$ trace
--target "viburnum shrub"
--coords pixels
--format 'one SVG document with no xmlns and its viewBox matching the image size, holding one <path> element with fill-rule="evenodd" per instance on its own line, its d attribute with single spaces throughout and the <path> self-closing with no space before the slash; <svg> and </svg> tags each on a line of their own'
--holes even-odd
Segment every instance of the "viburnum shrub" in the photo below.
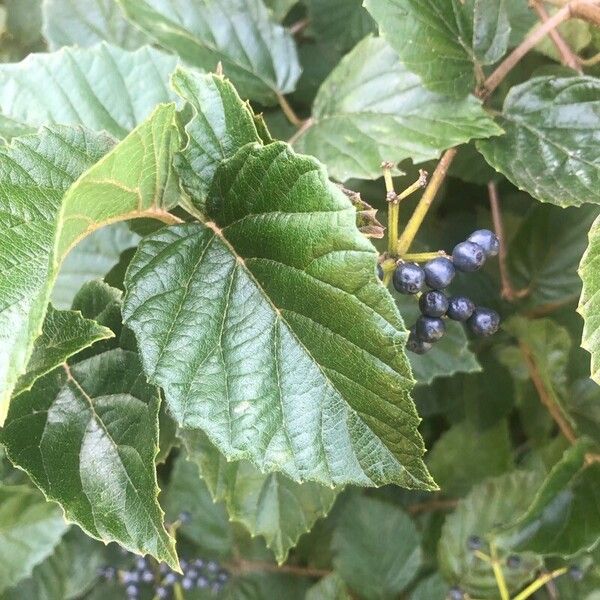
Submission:
<svg viewBox="0 0 600 600">
<path fill-rule="evenodd" d="M 257 0 L 2 0 L 0 9 L 0 600 L 140 599 L 365 600 L 409 599 L 599 600 L 600 584 L 600 0 L 364 0 Z"/>
</svg>

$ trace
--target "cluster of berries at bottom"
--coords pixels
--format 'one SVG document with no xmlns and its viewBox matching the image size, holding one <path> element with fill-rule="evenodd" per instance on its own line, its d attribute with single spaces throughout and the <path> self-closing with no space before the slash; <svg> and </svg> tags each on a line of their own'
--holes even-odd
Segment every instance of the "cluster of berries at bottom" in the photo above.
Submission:
<svg viewBox="0 0 600 600">
<path fill-rule="evenodd" d="M 477 230 L 467 240 L 458 244 L 454 249 L 451 257 L 439 256 L 429 261 L 422 267 L 414 263 L 399 262 L 393 275 L 393 284 L 398 293 L 415 295 L 421 293 L 419 300 L 421 315 L 411 330 L 407 346 L 410 351 L 419 354 L 423 354 L 431 349 L 433 344 L 442 338 L 446 331 L 444 317 L 465 323 L 476 336 L 491 336 L 499 329 L 500 317 L 496 311 L 483 307 L 478 307 L 466 296 L 455 296 L 449 297 L 442 291 L 450 285 L 457 271 L 468 273 L 477 271 L 482 267 L 488 257 L 496 256 L 499 251 L 499 241 L 495 234 L 488 230 Z M 430 291 L 423 291 L 427 287 Z"/>
<path fill-rule="evenodd" d="M 183 574 L 175 572 L 165 563 L 157 563 L 151 559 L 139 557 L 124 551 L 125 556 L 131 559 L 131 567 L 126 569 L 118 569 L 113 566 L 104 566 L 99 571 L 99 575 L 109 581 L 117 582 L 125 588 L 125 593 L 128 599 L 135 600 L 146 597 L 156 600 L 170 600 L 175 598 L 175 589 L 178 585 L 183 592 L 199 589 L 218 594 L 229 581 L 229 573 L 216 562 L 199 558 L 181 559 L 180 564 Z M 185 514 L 181 514 L 180 521 L 184 522 L 186 518 Z"/>
<path fill-rule="evenodd" d="M 466 546 L 468 550 L 474 553 L 485 549 L 485 545 L 483 539 L 475 534 L 467 538 Z M 522 558 L 516 554 L 510 554 L 505 561 L 506 567 L 510 570 L 519 569 L 522 565 Z M 448 591 L 447 600 L 465 600 L 466 596 L 465 592 L 458 586 L 454 586 Z M 581 581 L 584 576 L 584 571 L 577 565 L 571 565 L 568 570 L 569 576 L 575 581 Z"/>
</svg>

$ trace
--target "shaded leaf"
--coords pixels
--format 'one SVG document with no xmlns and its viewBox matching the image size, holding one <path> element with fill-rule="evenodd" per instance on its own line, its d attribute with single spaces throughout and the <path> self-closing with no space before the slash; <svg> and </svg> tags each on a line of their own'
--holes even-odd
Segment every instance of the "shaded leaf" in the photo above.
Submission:
<svg viewBox="0 0 600 600">
<path fill-rule="evenodd" d="M 400 591 L 407 587 L 420 568 L 422 559 L 419 534 L 410 517 L 397 507 L 373 498 L 354 496 L 344 507 L 337 523 L 332 542 L 332 548 L 334 555 L 334 565 L 337 571 L 350 588 L 364 597 L 373 599 L 396 598 Z"/>
<path fill-rule="evenodd" d="M 72 527 L 64 536 L 48 558 L 34 568 L 30 578 L 21 581 L 16 587 L 9 589 L 1 596 L 2 600 L 21 600 L 25 599 L 46 600 L 74 600 L 90 589 L 97 578 L 97 571 L 102 565 L 104 557 L 101 545 L 87 536 L 76 527 Z"/>
<path fill-rule="evenodd" d="M 537 492 L 531 504 L 521 517 L 517 519 L 515 524 L 501 533 L 500 543 L 520 551 L 529 551 L 544 555 L 557 555 L 568 557 L 585 550 L 590 550 L 597 545 L 600 528 L 600 498 L 598 494 L 598 481 L 600 481 L 600 464 L 596 463 L 586 466 L 585 456 L 589 446 L 585 444 L 580 444 L 567 450 L 562 459 L 553 468 Z"/>
<path fill-rule="evenodd" d="M 378 23 L 382 33 L 394 47 L 408 69 L 420 75 L 425 86 L 434 91 L 455 96 L 464 96 L 473 91 L 476 84 L 476 72 L 481 66 L 496 63 L 506 51 L 511 30 L 505 0 L 366 0 L 365 5 Z"/>
<path fill-rule="evenodd" d="M 438 157 L 444 149 L 468 141 L 472 138 L 488 137 L 502 132 L 482 108 L 480 102 L 472 96 L 462 99 L 452 99 L 427 90 L 423 86 L 418 76 L 410 73 L 402 63 L 394 50 L 381 38 L 368 37 L 343 59 L 321 86 L 313 107 L 313 123 L 297 141 L 298 150 L 312 154 L 327 164 L 332 176 L 343 182 L 351 177 L 373 179 L 381 176 L 381 164 L 385 161 L 399 162 L 409 157 L 417 163 Z"/>
<path fill-rule="evenodd" d="M 59 502 L 68 518 L 78 524 L 90 535 L 105 542 L 115 541 L 133 552 L 152 555 L 176 568 L 178 564 L 174 543 L 163 527 L 163 515 L 157 501 L 158 490 L 154 462 L 158 449 L 158 420 L 159 398 L 157 389 L 145 383 L 137 355 L 118 349 L 98 355 L 69 367 L 64 365 L 36 382 L 31 391 L 19 395 L 13 401 L 1 438 L 12 461 L 27 472 L 48 498 Z"/>
<path fill-rule="evenodd" d="M 0 359 L 0 424 L 4 419 L 10 394 L 18 377 L 24 371 L 35 339 L 40 332 L 52 285 L 64 257 L 77 242 L 105 223 L 141 216 L 166 218 L 166 209 L 178 199 L 172 167 L 172 156 L 178 141 L 174 105 L 160 105 L 152 116 L 100 160 L 113 143 L 105 137 L 79 128 L 56 127 L 44 130 L 38 135 L 15 139 L 10 147 L 0 153 L 0 246 L 3 250 L 0 260 L 0 335 L 5 351 Z"/>
<path fill-rule="evenodd" d="M 179 529 L 184 536 L 191 540 L 204 552 L 210 557 L 226 558 L 230 555 L 233 542 L 231 527 L 228 521 L 227 512 L 222 504 L 214 502 L 205 483 L 200 477 L 197 465 L 187 460 L 185 454 L 179 454 L 174 463 L 169 483 L 161 498 L 168 521 L 175 522 L 183 512 L 189 513 L 190 517 L 189 521 L 182 523 Z"/>
<path fill-rule="evenodd" d="M 149 47 L 144 47 L 134 52 L 130 52 L 104 44 L 91 48 L 65 48 L 54 53 L 32 54 L 19 64 L 0 65 L 0 112 L 12 120 L 34 128 L 51 123 L 82 125 L 97 131 L 104 131 L 121 138 L 143 121 L 158 104 L 172 100 L 172 94 L 167 88 L 168 79 L 177 62 L 175 58 Z M 4 135 L 4 131 L 0 129 L 0 135 Z"/>
<path fill-rule="evenodd" d="M 332 507 L 338 492 L 314 483 L 299 484 L 278 473 L 263 474 L 247 461 L 228 462 L 203 433 L 183 431 L 181 435 L 189 457 L 199 468 L 201 476 L 206 483 L 214 500 L 224 502 L 231 520 L 243 524 L 253 536 L 260 535 L 264 537 L 267 545 L 274 553 L 279 564 L 285 561 L 290 549 L 296 545 L 300 536 L 310 530 L 318 519 L 324 517 Z"/>
<path fill-rule="evenodd" d="M 464 421 L 452 427 L 440 437 L 429 454 L 427 463 L 433 476 L 444 493 L 453 496 L 463 496 L 475 485 L 487 477 L 500 475 L 513 468 L 512 449 L 507 422 L 502 420 L 492 427 L 482 430 L 476 428 L 468 421 Z"/>
<path fill-rule="evenodd" d="M 277 21 L 281 21 L 285 18 L 292 8 L 293 6 L 297 4 L 298 0 L 265 0 L 265 4 L 271 11 L 274 17 Z"/>
<path fill-rule="evenodd" d="M 435 350 L 422 355 L 412 353 L 408 354 L 414 376 L 418 384 L 423 385 L 430 384 L 435 378 L 449 376 L 459 372 L 472 373 L 480 371 L 481 367 L 474 353 L 470 350 L 468 340 L 463 325 L 452 321 L 447 321 L 447 332 L 443 339 L 436 343 Z M 420 313 L 417 303 L 413 297 L 396 295 L 395 299 L 406 324 L 410 326 L 415 323 Z"/>
<path fill-rule="evenodd" d="M 310 480 L 329 485 L 395 483 L 409 487 L 435 488 L 422 463 L 423 443 L 416 429 L 419 421 L 409 395 L 413 384 L 408 363 L 401 349 L 407 335 L 391 298 L 376 277 L 376 251 L 356 229 L 354 208 L 338 188 L 329 182 L 322 166 L 311 158 L 295 155 L 285 143 L 246 146 L 219 168 L 205 208 L 211 224 L 190 223 L 169 228 L 143 239 L 127 273 L 124 321 L 135 331 L 148 377 L 163 388 L 172 414 L 183 429 L 202 429 L 229 460 L 249 460 L 262 471 L 278 469 L 296 481 Z M 168 317 L 160 320 L 152 318 L 157 312 Z"/>
<path fill-rule="evenodd" d="M 583 288 L 577 312 L 584 318 L 584 326 L 581 346 L 591 354 L 591 378 L 600 385 L 600 296 L 598 292 L 600 288 L 600 270 L 598 266 L 600 262 L 600 216 L 593 223 L 588 235 L 588 245 L 579 267 L 579 275 L 583 282 Z"/>
<path fill-rule="evenodd" d="M 226 76 L 230 78 L 243 97 L 252 99 L 266 105 L 276 104 L 277 94 L 286 94 L 293 90 L 300 74 L 295 44 L 293 38 L 282 26 L 275 22 L 261 0 L 223 0 L 216 2 L 209 0 L 118 0 L 129 19 L 165 48 L 179 55 L 186 63 L 207 71 L 214 71 L 220 61 Z"/>
<path fill-rule="evenodd" d="M 447 517 L 442 532 L 438 547 L 438 559 L 441 573 L 448 582 L 460 585 L 462 589 L 475 597 L 483 597 L 496 598 L 498 591 L 496 581 L 491 565 L 475 556 L 467 545 L 468 538 L 475 535 L 489 542 L 495 539 L 494 530 L 511 522 L 515 516 L 526 509 L 539 484 L 539 480 L 535 474 L 519 471 L 515 471 L 496 478 L 489 479 L 473 488 L 467 497 L 460 501 L 455 511 Z M 526 553 L 521 556 L 521 564 L 516 568 L 503 570 L 509 590 L 515 591 L 531 580 L 542 562 L 536 554 Z M 511 548 L 500 548 L 498 554 L 499 560 L 504 563 L 506 556 L 511 553 Z M 484 552 L 490 552 L 485 547 Z"/>
<path fill-rule="evenodd" d="M 104 41 L 131 50 L 136 49 L 148 42 L 148 38 L 140 31 L 125 19 L 123 12 L 115 0 L 46 0 L 43 4 L 44 26 L 44 33 L 52 51 L 63 46 L 70 46 L 89 47 Z"/>
<path fill-rule="evenodd" d="M 12 486 L 0 485 L 0 592 L 1 592 L 30 576 L 35 566 L 45 560 L 53 551 L 68 527 L 58 507 L 45 501 L 41 495 L 28 486 Z"/>
<path fill-rule="evenodd" d="M 42 0 L 4 0 L 3 4 L 6 6 L 6 28 L 12 38 L 16 39 L 20 45 L 26 48 L 35 44 L 39 44 L 41 40 L 42 16 Z"/>
<path fill-rule="evenodd" d="M 46 314 L 41 335 L 36 339 L 26 371 L 18 380 L 14 393 L 18 394 L 30 388 L 36 380 L 63 363 L 69 358 L 98 341 L 114 337 L 114 332 L 92 320 L 84 318 L 78 311 L 59 311 L 50 305 Z"/>
<path fill-rule="evenodd" d="M 75 294 L 86 282 L 96 279 L 102 279 L 118 262 L 123 251 L 139 244 L 140 236 L 133 232 L 126 223 L 116 223 L 99 229 L 93 232 L 74 247 L 63 261 L 51 294 L 52 301 L 55 307 L 63 309 L 71 307 Z"/>
<path fill-rule="evenodd" d="M 447 585 L 439 574 L 440 573 L 435 573 L 419 583 L 412 592 L 410 598 L 412 600 L 446 600 L 449 589 Z"/>
<path fill-rule="evenodd" d="M 336 572 L 324 577 L 318 582 L 310 588 L 306 595 L 306 600 L 350 600 L 351 598 L 342 579 Z"/>
<path fill-rule="evenodd" d="M 585 248 L 586 234 L 599 212 L 598 207 L 592 206 L 562 210 L 546 205 L 538 205 L 533 207 L 521 224 L 510 244 L 508 259 L 511 279 L 515 289 L 529 289 L 527 301 L 534 305 L 550 303 L 558 303 L 576 299 L 581 285 L 577 269 Z"/>
<path fill-rule="evenodd" d="M 251 108 L 241 100 L 233 86 L 226 79 L 214 74 L 205 75 L 178 69 L 173 76 L 172 81 L 174 89 L 183 99 L 190 103 L 194 111 L 194 117 L 186 124 L 187 144 L 176 156 L 176 164 L 184 187 L 191 197 L 196 209 L 204 211 L 204 203 L 218 166 L 224 160 L 233 156 L 235 152 L 248 143 L 261 142 Z"/>
<path fill-rule="evenodd" d="M 600 146 L 598 142 L 600 134 L 600 81 L 592 77 L 559 77 L 547 76 L 534 78 L 511 89 L 505 100 L 500 123 L 506 134 L 493 139 L 477 141 L 477 146 L 491 166 L 502 173 L 514 184 L 540 201 L 555 204 L 562 207 L 579 206 L 585 203 L 600 204 Z"/>
</svg>

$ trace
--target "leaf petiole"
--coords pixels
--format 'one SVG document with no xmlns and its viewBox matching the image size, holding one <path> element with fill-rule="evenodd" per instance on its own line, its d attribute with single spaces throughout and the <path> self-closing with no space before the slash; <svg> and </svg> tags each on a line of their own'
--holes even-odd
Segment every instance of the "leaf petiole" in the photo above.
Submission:
<svg viewBox="0 0 600 600">
<path fill-rule="evenodd" d="M 490 544 L 491 558 L 490 563 L 492 567 L 498 588 L 500 594 L 501 600 L 510 600 L 510 596 L 501 566 L 500 562 L 498 559 L 495 546 L 493 542 Z"/>
<path fill-rule="evenodd" d="M 400 256 L 400 259 L 407 262 L 426 262 L 435 258 L 449 256 L 443 251 L 437 251 L 435 252 L 411 253 Z"/>
<path fill-rule="evenodd" d="M 558 569 L 540 576 L 516 596 L 512 600 L 525 600 L 530 597 L 538 590 L 550 581 L 566 573 L 568 569 L 565 567 Z"/>
</svg>

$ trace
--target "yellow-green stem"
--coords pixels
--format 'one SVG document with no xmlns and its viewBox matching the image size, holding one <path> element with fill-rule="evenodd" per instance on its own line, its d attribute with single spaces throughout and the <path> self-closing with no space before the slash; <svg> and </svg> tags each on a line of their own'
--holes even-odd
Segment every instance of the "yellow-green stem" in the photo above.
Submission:
<svg viewBox="0 0 600 600">
<path fill-rule="evenodd" d="M 388 204 L 388 252 L 393 253 L 395 248 L 396 241 L 398 238 L 399 216 L 399 207 L 393 183 L 392 173 L 393 163 L 383 163 L 383 172 L 387 196 L 386 197 Z"/>
<path fill-rule="evenodd" d="M 501 600 L 510 600 L 510 596 L 501 566 L 500 561 L 498 560 L 495 546 L 492 542 L 490 545 L 491 555 L 491 564 L 500 594 Z"/>
<path fill-rule="evenodd" d="M 428 174 L 425 170 L 419 170 L 419 177 L 416 181 L 397 196 L 397 200 L 398 202 L 406 198 L 414 193 L 420 189 L 426 187 Z"/>
<path fill-rule="evenodd" d="M 396 251 L 398 255 L 403 255 L 407 253 L 418 232 L 423 221 L 444 180 L 447 172 L 457 152 L 456 148 L 451 148 L 445 152 L 438 164 L 424 193 L 400 238 L 397 244 Z"/>
<path fill-rule="evenodd" d="M 564 567 L 559 569 L 558 569 L 540 576 L 516 596 L 512 600 L 525 600 L 529 598 L 538 590 L 550 581 L 566 573 L 568 568 Z"/>
<path fill-rule="evenodd" d="M 401 255 L 400 259 L 407 262 L 426 262 L 435 258 L 442 256 L 447 256 L 444 251 L 438 251 L 436 252 L 412 253 Z"/>
<path fill-rule="evenodd" d="M 175 600 L 184 600 L 184 595 L 183 590 L 180 584 L 181 583 L 175 583 L 173 588 Z"/>
</svg>

